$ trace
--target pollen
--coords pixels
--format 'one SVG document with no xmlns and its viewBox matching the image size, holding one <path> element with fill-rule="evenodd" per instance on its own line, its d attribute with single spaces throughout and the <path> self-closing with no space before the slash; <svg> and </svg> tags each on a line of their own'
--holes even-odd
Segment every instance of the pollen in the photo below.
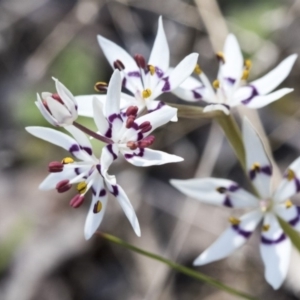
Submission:
<svg viewBox="0 0 300 300">
<path fill-rule="evenodd" d="M 241 79 L 243 80 L 247 80 L 249 76 L 250 72 L 248 69 L 245 69 L 243 72 Z"/>
<path fill-rule="evenodd" d="M 77 188 L 78 192 L 81 194 L 85 193 L 86 192 L 87 186 L 86 182 L 83 181 L 83 182 L 78 183 Z"/>
<path fill-rule="evenodd" d="M 223 63 L 224 65 L 225 61 L 225 57 L 223 53 L 224 52 L 217 52 L 216 55 L 217 59 Z"/>
<path fill-rule="evenodd" d="M 196 64 L 195 69 L 194 67 L 194 72 L 198 75 L 199 75 L 203 72 L 202 71 L 200 67 L 199 64 Z"/>
<path fill-rule="evenodd" d="M 66 157 L 62 160 L 62 164 L 69 164 L 74 163 L 74 160 L 70 157 Z"/>
<path fill-rule="evenodd" d="M 285 203 L 285 206 L 287 209 L 293 206 L 293 202 L 292 204 L 291 200 L 287 200 Z"/>
<path fill-rule="evenodd" d="M 220 83 L 219 80 L 214 80 L 212 84 L 215 89 L 218 89 L 220 87 Z"/>
<path fill-rule="evenodd" d="M 97 214 L 98 213 L 102 210 L 102 203 L 99 201 L 97 201 L 94 206 L 93 209 L 93 213 Z"/>
<path fill-rule="evenodd" d="M 244 61 L 244 65 L 246 69 L 246 70 L 250 70 L 252 66 L 252 61 L 249 59 L 248 59 Z"/>
<path fill-rule="evenodd" d="M 238 219 L 234 217 L 231 217 L 230 216 L 229 221 L 232 225 L 239 225 L 241 221 Z"/>
<path fill-rule="evenodd" d="M 269 231 L 270 227 L 270 225 L 268 224 L 264 224 L 262 227 L 262 231 L 265 232 Z"/>
<path fill-rule="evenodd" d="M 155 73 L 155 67 L 152 65 L 148 65 L 148 69 L 151 75 L 154 75 Z"/>
<path fill-rule="evenodd" d="M 224 187 L 218 187 L 217 186 L 216 191 L 222 194 L 226 192 L 228 190 Z"/>
<path fill-rule="evenodd" d="M 255 163 L 252 165 L 251 170 L 258 172 L 260 171 L 260 164 L 256 162 L 257 163 Z"/>
<path fill-rule="evenodd" d="M 290 181 L 294 180 L 296 176 L 294 171 L 292 169 L 288 169 L 287 171 L 287 175 L 286 176 L 288 181 Z"/>
<path fill-rule="evenodd" d="M 144 91 L 143 89 L 142 95 L 144 99 L 147 98 L 149 98 L 150 97 L 152 93 L 150 89 L 145 89 Z"/>
</svg>

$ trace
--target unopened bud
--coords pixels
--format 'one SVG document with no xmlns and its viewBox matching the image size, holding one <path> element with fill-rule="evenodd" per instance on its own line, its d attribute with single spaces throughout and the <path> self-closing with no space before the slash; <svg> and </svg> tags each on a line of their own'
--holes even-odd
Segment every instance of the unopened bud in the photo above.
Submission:
<svg viewBox="0 0 300 300">
<path fill-rule="evenodd" d="M 113 65 L 115 69 L 117 69 L 121 71 L 125 69 L 125 67 L 123 63 L 119 60 L 116 60 Z"/>
<path fill-rule="evenodd" d="M 84 200 L 84 196 L 80 195 L 77 195 L 71 199 L 70 203 L 69 203 L 71 207 L 76 208 L 80 207 L 83 204 Z"/>
<path fill-rule="evenodd" d="M 137 53 L 134 57 L 135 60 L 139 68 L 144 69 L 146 68 L 146 64 L 145 59 L 142 55 L 138 54 Z"/>
<path fill-rule="evenodd" d="M 57 182 L 56 188 L 59 193 L 62 193 L 68 191 L 72 186 L 69 182 L 69 180 L 65 179 L 67 180 L 63 180 L 58 183 Z"/>
<path fill-rule="evenodd" d="M 48 166 L 48 171 L 52 173 L 54 173 L 61 172 L 63 169 L 63 165 L 62 163 L 57 161 L 52 161 L 54 162 L 50 162 Z"/>
</svg>

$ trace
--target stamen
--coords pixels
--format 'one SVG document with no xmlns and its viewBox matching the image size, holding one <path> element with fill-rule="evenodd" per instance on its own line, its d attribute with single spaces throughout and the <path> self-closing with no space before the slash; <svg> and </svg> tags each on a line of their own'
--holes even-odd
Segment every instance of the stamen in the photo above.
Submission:
<svg viewBox="0 0 300 300">
<path fill-rule="evenodd" d="M 266 232 L 269 231 L 270 227 L 270 225 L 268 224 L 264 224 L 262 227 L 262 231 Z"/>
<path fill-rule="evenodd" d="M 84 181 L 79 183 L 78 182 L 77 189 L 80 194 L 84 194 L 85 193 L 87 189 L 87 185 L 86 182 L 85 183 Z"/>
<path fill-rule="evenodd" d="M 62 105 L 63 103 L 63 102 L 60 96 L 58 95 L 60 94 L 55 93 L 51 95 L 53 99 L 54 99 L 61 103 Z"/>
<path fill-rule="evenodd" d="M 288 181 L 291 181 L 295 179 L 296 177 L 295 173 L 292 169 L 288 169 L 287 171 L 287 175 L 286 176 Z"/>
<path fill-rule="evenodd" d="M 142 55 L 138 54 L 137 53 L 134 57 L 135 60 L 139 68 L 144 69 L 146 68 L 146 63 L 145 59 Z"/>
<path fill-rule="evenodd" d="M 218 89 L 220 87 L 220 83 L 219 80 L 214 80 L 212 84 L 215 89 Z"/>
<path fill-rule="evenodd" d="M 247 80 L 249 76 L 250 72 L 248 69 L 245 69 L 243 72 L 241 79 L 243 80 Z"/>
<path fill-rule="evenodd" d="M 94 212 L 95 214 L 100 212 L 102 209 L 102 203 L 99 201 L 97 201 L 94 206 L 93 210 L 93 214 Z"/>
<path fill-rule="evenodd" d="M 57 161 L 52 161 L 54 162 L 50 162 L 48 166 L 48 171 L 52 173 L 54 173 L 61 172 L 63 169 L 63 165 L 62 163 Z"/>
<path fill-rule="evenodd" d="M 253 164 L 251 168 L 251 170 L 256 171 L 254 172 L 259 172 L 260 170 L 260 164 L 256 162 L 256 163 Z"/>
<path fill-rule="evenodd" d="M 129 106 L 126 111 L 126 116 L 131 116 L 129 115 L 135 116 L 136 116 L 136 115 L 138 111 L 138 107 L 136 106 Z"/>
<path fill-rule="evenodd" d="M 67 164 L 74 163 L 74 160 L 70 157 L 65 157 L 62 161 L 61 163 L 63 164 Z"/>
<path fill-rule="evenodd" d="M 152 128 L 151 123 L 148 121 L 147 121 L 143 122 L 143 123 L 139 125 L 139 128 L 143 134 L 144 133 L 150 131 Z"/>
<path fill-rule="evenodd" d="M 69 204 L 74 208 L 78 208 L 79 207 L 83 204 L 84 200 L 84 196 L 80 195 L 76 195 L 76 196 L 72 198 Z"/>
<path fill-rule="evenodd" d="M 132 150 L 136 150 L 138 147 L 137 143 L 132 141 L 128 141 L 126 145 L 126 146 Z"/>
<path fill-rule="evenodd" d="M 199 64 L 196 64 L 195 69 L 194 67 L 194 72 L 198 75 L 199 75 L 203 72 L 202 71 L 200 67 Z"/>
<path fill-rule="evenodd" d="M 68 191 L 72 186 L 73 185 L 69 184 L 69 180 L 65 179 L 67 180 L 63 180 L 57 183 L 56 188 L 58 192 L 58 193 L 62 193 Z"/>
<path fill-rule="evenodd" d="M 150 97 L 152 93 L 150 89 L 145 89 L 142 93 L 143 98 L 149 98 Z"/>
<path fill-rule="evenodd" d="M 100 92 L 106 92 L 108 87 L 108 84 L 105 82 L 96 82 L 96 84 L 94 86 L 95 91 Z"/>
<path fill-rule="evenodd" d="M 155 67 L 152 65 L 148 65 L 148 69 L 151 75 L 154 75 L 155 73 Z"/>
<path fill-rule="evenodd" d="M 239 225 L 241 221 L 238 219 L 234 217 L 231 217 L 230 216 L 229 221 L 232 225 Z"/>
<path fill-rule="evenodd" d="M 149 136 L 145 138 L 138 142 L 138 145 L 140 148 L 144 148 L 148 147 L 154 143 L 155 139 L 155 137 L 153 136 Z"/>
<path fill-rule="evenodd" d="M 252 63 L 250 59 L 248 59 L 244 61 L 244 65 L 247 70 L 250 70 L 252 66 Z"/>
<path fill-rule="evenodd" d="M 121 71 L 125 69 L 125 67 L 123 63 L 119 60 L 116 60 L 113 65 L 115 69 L 117 69 Z"/>
<path fill-rule="evenodd" d="M 226 192 L 228 190 L 224 187 L 220 187 L 216 188 L 216 190 L 217 191 L 222 194 Z"/>
<path fill-rule="evenodd" d="M 285 203 L 285 206 L 287 209 L 293 206 L 293 202 L 292 204 L 291 200 L 287 200 Z"/>
<path fill-rule="evenodd" d="M 131 128 L 136 118 L 135 116 L 131 115 L 129 116 L 128 117 L 126 121 L 126 128 Z"/>
<path fill-rule="evenodd" d="M 223 53 L 224 52 L 217 52 L 216 54 L 216 58 L 221 62 L 224 64 L 225 62 L 225 57 Z"/>
</svg>

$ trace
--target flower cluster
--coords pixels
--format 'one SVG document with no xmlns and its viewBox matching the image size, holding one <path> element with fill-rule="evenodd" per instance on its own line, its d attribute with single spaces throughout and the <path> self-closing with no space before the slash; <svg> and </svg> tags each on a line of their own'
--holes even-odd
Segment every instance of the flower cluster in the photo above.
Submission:
<svg viewBox="0 0 300 300">
<path fill-rule="evenodd" d="M 260 79 L 247 83 L 251 65 L 250 60 L 243 60 L 239 45 L 234 35 L 228 34 L 223 51 L 216 54 L 220 65 L 217 79 L 211 84 L 197 63 L 198 53 L 187 55 L 174 69 L 169 66 L 170 54 L 161 16 L 158 22 L 158 32 L 148 61 L 140 54 L 131 57 L 125 50 L 104 37 L 98 36 L 99 45 L 114 71 L 108 84 L 104 82 L 97 82 L 95 86 L 96 91 L 106 92 L 105 95 L 84 95 L 75 97 L 61 82 L 54 78 L 57 93 L 43 93 L 37 96 L 37 107 L 48 122 L 55 127 L 63 127 L 67 134 L 52 128 L 40 127 L 26 127 L 27 131 L 34 136 L 58 146 L 70 153 L 60 161 L 49 162 L 49 174 L 40 185 L 40 189 L 45 190 L 55 189 L 60 193 L 68 191 L 75 185 L 78 193 L 70 199 L 70 206 L 77 208 L 83 204 L 88 191 L 92 192 L 92 199 L 85 224 L 84 233 L 86 240 L 92 237 L 102 221 L 110 194 L 116 198 L 137 235 L 141 234 L 139 223 L 133 207 L 122 187 L 118 184 L 115 176 L 109 173 L 110 166 L 120 155 L 133 166 L 144 167 L 182 161 L 181 157 L 148 148 L 155 142 L 154 130 L 170 121 L 177 121 L 177 109 L 157 99 L 163 93 L 172 92 L 181 99 L 194 102 L 201 100 L 208 104 L 203 111 L 221 110 L 226 115 L 230 115 L 230 108 L 239 105 L 245 105 L 251 108 L 260 108 L 280 98 L 293 90 L 289 87 L 273 91 L 288 75 L 297 57 L 295 54 L 286 58 L 274 69 Z M 206 203 L 233 208 L 251 209 L 240 217 L 232 216 L 229 220 L 230 225 L 217 241 L 195 260 L 194 265 L 203 265 L 226 257 L 246 242 L 257 227 L 261 224 L 261 238 L 260 251 L 265 267 L 265 278 L 276 290 L 283 282 L 287 273 L 291 248 L 291 241 L 281 227 L 279 218 L 288 223 L 296 230 L 300 232 L 300 209 L 291 202 L 290 197 L 300 191 L 300 157 L 289 166 L 281 182 L 274 193 L 269 192 L 272 173 L 272 167 L 260 139 L 255 130 L 248 120 L 243 119 L 243 139 L 247 173 L 257 194 L 252 194 L 240 187 L 237 183 L 227 179 L 206 178 L 183 180 L 171 180 L 171 184 L 183 193 Z M 92 117 L 97 128 L 96 132 L 77 122 L 78 115 Z M 91 145 L 90 136 L 104 144 L 99 155 L 95 154 Z M 194 72 L 200 80 L 190 75 Z"/>
</svg>

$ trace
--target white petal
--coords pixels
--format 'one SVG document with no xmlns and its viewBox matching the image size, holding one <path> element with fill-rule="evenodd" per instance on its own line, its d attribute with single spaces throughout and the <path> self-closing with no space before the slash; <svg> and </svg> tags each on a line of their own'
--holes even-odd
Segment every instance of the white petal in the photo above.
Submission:
<svg viewBox="0 0 300 300">
<path fill-rule="evenodd" d="M 296 231 L 300 232 L 300 207 L 295 205 L 290 206 L 285 204 L 286 203 L 284 203 L 280 204 L 274 205 L 274 209 L 275 213 L 292 226 Z"/>
<path fill-rule="evenodd" d="M 87 217 L 86 220 L 84 230 L 84 235 L 86 240 L 90 239 L 100 225 L 102 221 L 104 214 L 106 210 L 107 203 L 107 199 L 108 199 L 106 191 L 105 191 L 102 178 L 98 176 L 97 182 L 94 186 L 94 193 Z M 99 200 L 102 204 L 102 208 L 100 212 L 96 213 L 94 213 L 94 207 Z"/>
<path fill-rule="evenodd" d="M 43 116 L 50 124 L 54 126 L 58 126 L 58 124 L 57 122 L 45 107 L 38 93 L 37 96 L 37 101 L 35 103 L 39 110 Z"/>
<path fill-rule="evenodd" d="M 106 136 L 108 132 L 109 128 L 109 124 L 105 117 L 103 113 L 103 103 L 100 101 L 99 101 L 97 97 L 94 97 L 93 100 L 93 111 L 94 121 L 96 125 L 98 130 L 102 135 Z"/>
<path fill-rule="evenodd" d="M 263 107 L 275 101 L 280 99 L 287 94 L 292 92 L 295 89 L 288 88 L 284 88 L 271 93 L 266 95 L 256 96 L 252 98 L 253 99 L 244 105 L 246 105 L 251 108 L 253 108 L 255 109 Z"/>
<path fill-rule="evenodd" d="M 264 76 L 250 83 L 250 85 L 254 85 L 258 92 L 258 93 L 264 95 L 270 92 L 276 88 L 289 74 L 292 68 L 297 57 L 297 56 L 298 55 L 294 54 L 288 57 L 282 61 L 279 65 Z"/>
<path fill-rule="evenodd" d="M 81 116 L 89 117 L 93 117 L 93 99 L 96 98 L 103 106 L 104 104 L 107 96 L 105 95 L 101 95 L 93 94 L 91 95 L 83 95 L 77 96 L 75 97 L 77 101 L 78 105 L 78 114 Z"/>
<path fill-rule="evenodd" d="M 258 135 L 252 126 L 246 116 L 243 120 L 243 138 L 246 155 L 246 167 L 249 173 L 249 176 L 256 188 L 262 198 L 268 198 L 270 195 L 270 185 L 272 172 L 272 168 L 262 143 Z M 259 168 L 259 171 L 255 171 L 254 164 L 257 164 Z"/>
<path fill-rule="evenodd" d="M 126 194 L 120 185 L 117 185 L 115 191 L 115 195 L 125 214 L 132 226 L 137 236 L 141 236 L 140 228 L 138 220 L 133 207 L 132 206 L 132 205 Z"/>
<path fill-rule="evenodd" d="M 101 163 L 101 172 L 103 176 L 107 171 L 109 168 L 111 164 L 118 156 L 118 151 L 119 153 L 118 146 L 115 144 L 111 144 L 104 147 L 103 148 L 101 154 L 100 165 Z"/>
<path fill-rule="evenodd" d="M 221 65 L 221 76 L 225 79 L 232 79 L 236 81 L 238 80 L 239 81 L 242 75 L 244 61 L 243 63 L 243 58 L 240 47 L 236 38 L 233 34 L 229 34 L 226 39 L 224 47 L 224 53 L 225 63 Z"/>
<path fill-rule="evenodd" d="M 256 210 L 252 212 L 248 213 L 241 217 L 240 220 L 241 221 L 239 225 L 233 225 L 226 230 L 213 244 L 198 257 L 196 259 L 193 264 L 196 265 L 202 265 L 225 258 L 231 254 L 237 249 L 242 246 L 246 242 L 253 232 L 262 218 L 262 214 Z"/>
<path fill-rule="evenodd" d="M 169 66 L 169 48 L 168 44 L 164 30 L 162 21 L 162 17 L 160 15 L 158 23 L 158 29 L 154 44 L 151 53 L 148 64 L 151 65 L 158 67 L 164 71 L 165 72 L 166 72 Z"/>
<path fill-rule="evenodd" d="M 258 205 L 258 199 L 251 194 L 246 191 L 238 186 L 235 182 L 226 179 L 208 178 L 203 178 L 199 179 L 195 179 L 181 180 L 177 180 L 173 179 L 169 182 L 176 188 L 184 194 L 188 196 L 196 199 L 202 202 L 211 204 L 216 205 L 223 205 L 229 207 L 235 207 L 239 208 L 246 207 L 254 207 Z M 221 188 L 221 191 L 216 190 Z"/>
<path fill-rule="evenodd" d="M 119 70 L 115 70 L 110 80 L 107 92 L 107 100 L 105 101 L 104 108 L 104 113 L 106 117 L 110 122 L 111 117 L 120 113 L 120 107 L 121 87 L 121 76 Z"/>
<path fill-rule="evenodd" d="M 74 119 L 70 112 L 66 107 L 57 101 L 53 99 L 51 98 L 53 97 L 48 97 L 47 101 L 47 105 L 53 117 L 57 122 L 60 126 L 70 125 L 73 123 Z"/>
<path fill-rule="evenodd" d="M 156 165 L 160 165 L 170 163 L 183 161 L 183 158 L 180 157 L 175 155 L 169 154 L 165 152 L 150 149 L 144 148 L 146 149 L 140 149 L 140 151 L 139 155 L 135 155 L 133 152 L 129 152 L 125 153 L 124 157 L 128 160 L 127 161 L 136 166 L 143 167 L 151 166 Z"/>
<path fill-rule="evenodd" d="M 298 157 L 287 169 L 284 174 L 284 178 L 281 181 L 281 182 L 275 192 L 273 198 L 275 202 L 281 202 L 286 200 L 300 191 L 300 157 Z M 293 178 L 288 178 L 288 172 L 292 172 L 294 174 Z"/>
<path fill-rule="evenodd" d="M 203 112 L 209 112 L 219 110 L 223 111 L 224 114 L 229 115 L 230 113 L 230 111 L 228 107 L 222 104 L 210 104 L 204 107 Z"/>
<path fill-rule="evenodd" d="M 288 237 L 287 238 L 274 215 L 270 213 L 267 213 L 264 219 L 264 225 L 270 226 L 268 231 L 263 231 L 261 240 L 260 249 L 261 254 L 265 267 L 265 277 L 267 281 L 274 289 L 278 289 L 282 284 L 286 277 L 290 259 L 291 243 Z"/>
</svg>

